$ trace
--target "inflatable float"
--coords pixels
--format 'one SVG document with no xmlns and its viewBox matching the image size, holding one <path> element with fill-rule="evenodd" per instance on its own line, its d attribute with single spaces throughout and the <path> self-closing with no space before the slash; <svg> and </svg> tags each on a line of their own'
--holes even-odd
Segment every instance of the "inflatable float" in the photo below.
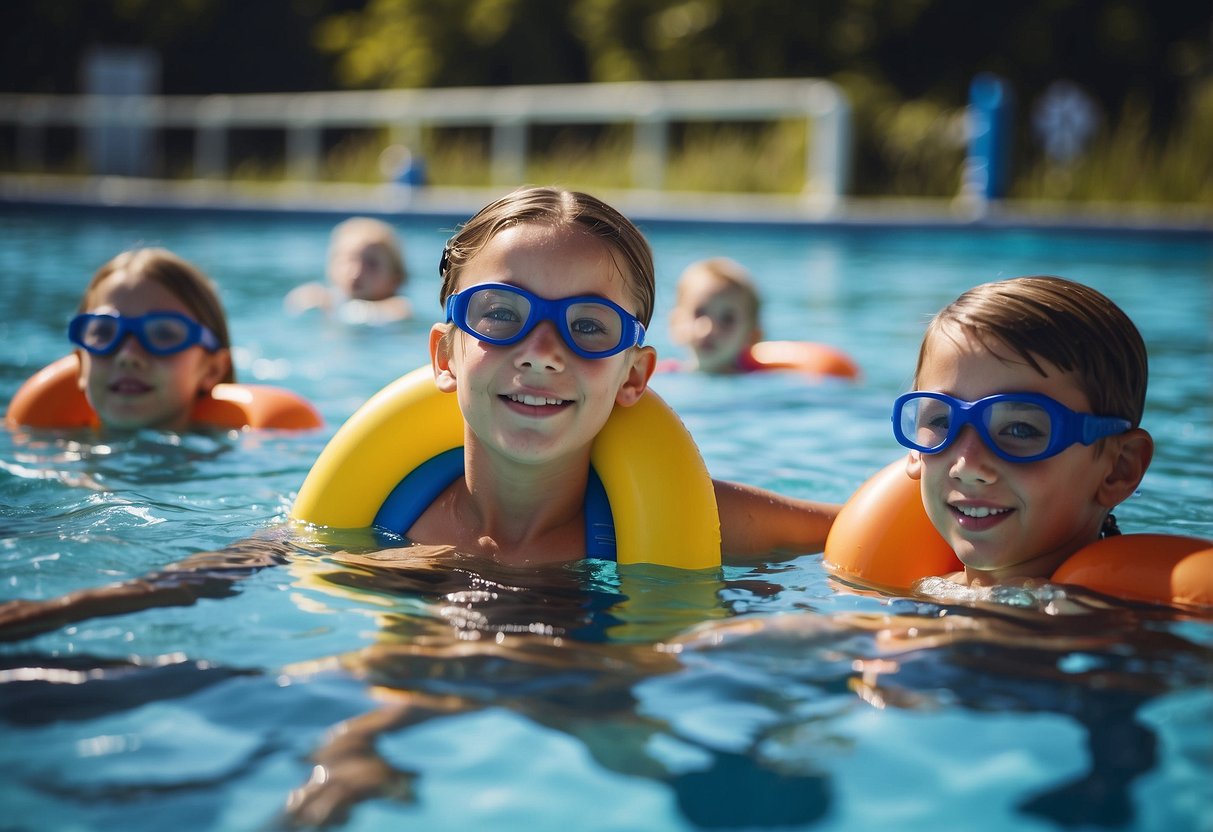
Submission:
<svg viewBox="0 0 1213 832">
<path fill-rule="evenodd" d="M 199 399 L 191 417 L 194 422 L 228 428 L 310 429 L 322 426 L 323 420 L 313 406 L 300 396 L 286 389 L 269 385 L 222 383 L 216 385 L 210 394 Z M 23 383 L 10 402 L 5 418 L 6 426 L 11 429 L 20 427 L 58 429 L 95 428 L 99 426 L 98 418 L 78 384 L 79 361 L 74 353 L 55 361 L 37 372 Z"/>
<path fill-rule="evenodd" d="M 376 527 L 403 535 L 433 500 L 463 473 L 464 424 L 455 396 L 437 390 L 431 368 L 426 365 L 396 380 L 371 398 L 340 428 L 318 458 L 301 487 L 290 515 L 295 522 L 340 529 Z M 652 563 L 690 569 L 714 568 L 720 566 L 720 530 L 714 488 L 698 449 L 681 421 L 657 394 L 649 389 L 633 407 L 616 407 L 591 448 L 592 475 L 586 501 L 587 555 L 625 563 Z"/>
<path fill-rule="evenodd" d="M 753 345 L 740 359 L 740 367 L 746 371 L 780 370 L 801 372 L 810 375 L 829 376 L 856 380 L 860 374 L 859 365 L 844 352 L 827 344 L 796 341 L 761 341 Z"/>
<path fill-rule="evenodd" d="M 827 538 L 824 557 L 826 568 L 840 577 L 853 577 L 871 585 L 898 590 L 909 589 L 916 580 L 960 571 L 964 567 L 932 525 L 921 502 L 919 483 L 906 475 L 904 457 L 888 465 L 862 485 L 843 506 Z M 1051 582 L 1079 586 L 1110 596 L 1152 603 L 1213 606 L 1213 540 L 1161 534 L 1124 534 L 1101 539 L 1072 554 L 1051 576 Z"/>
</svg>

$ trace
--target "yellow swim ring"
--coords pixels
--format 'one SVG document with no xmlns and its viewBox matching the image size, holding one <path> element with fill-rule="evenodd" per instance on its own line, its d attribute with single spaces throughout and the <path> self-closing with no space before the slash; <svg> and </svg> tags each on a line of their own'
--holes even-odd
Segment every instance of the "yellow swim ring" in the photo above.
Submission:
<svg viewBox="0 0 1213 832">
<path fill-rule="evenodd" d="M 616 558 L 619 563 L 653 563 L 695 570 L 720 566 L 720 529 L 713 485 L 696 446 L 680 420 L 657 394 L 649 389 L 633 407 L 617 407 L 591 447 L 591 464 L 604 487 L 614 525 Z M 294 522 L 345 529 L 370 527 L 404 479 L 447 452 L 462 448 L 464 427 L 456 396 L 438 391 L 428 364 L 405 375 L 375 394 L 340 428 L 318 458 L 301 487 L 291 512 Z"/>
</svg>

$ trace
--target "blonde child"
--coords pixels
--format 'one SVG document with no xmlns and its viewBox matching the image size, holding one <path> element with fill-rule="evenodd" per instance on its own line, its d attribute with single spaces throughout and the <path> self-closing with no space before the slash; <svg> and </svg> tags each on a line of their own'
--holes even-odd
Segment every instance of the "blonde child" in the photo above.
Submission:
<svg viewBox="0 0 1213 832">
<path fill-rule="evenodd" d="M 394 229 L 387 222 L 367 217 L 354 217 L 338 224 L 332 231 L 327 263 L 328 284 L 310 283 L 294 288 L 285 298 L 287 312 L 295 315 L 315 308 L 348 323 L 365 324 L 386 324 L 411 317 L 411 307 L 407 299 L 399 294 L 407 282 L 408 276 L 403 257 L 403 247 Z"/>
<path fill-rule="evenodd" d="M 672 340 L 689 351 L 689 359 L 676 369 L 717 374 L 744 372 L 757 368 L 749 366 L 750 349 L 763 338 L 760 323 L 760 299 L 749 272 L 734 260 L 722 256 L 694 262 L 683 271 L 677 284 L 675 306 L 670 316 L 670 332 Z"/>
<path fill-rule="evenodd" d="M 105 428 L 130 430 L 148 428 L 170 431 L 187 430 L 195 402 L 219 383 L 235 381 L 226 319 L 215 285 L 193 265 L 163 248 L 144 248 L 121 253 L 102 266 L 91 279 L 68 333 L 79 357 L 79 386 Z"/>
<path fill-rule="evenodd" d="M 965 571 L 950 577 L 963 583 L 987 585 L 1031 577 L 1048 577 L 1072 553 L 1104 536 L 1119 533 L 1110 511 L 1136 490 L 1152 458 L 1154 442 L 1141 425 L 1147 382 L 1147 354 L 1138 330 L 1120 308 L 1096 290 L 1059 277 L 1037 276 L 984 284 L 968 291 L 936 315 L 927 328 L 918 359 L 913 391 L 897 398 L 892 422 L 897 440 L 908 449 L 907 474 L 921 483 L 921 497 L 929 518 L 963 564 Z"/>
</svg>

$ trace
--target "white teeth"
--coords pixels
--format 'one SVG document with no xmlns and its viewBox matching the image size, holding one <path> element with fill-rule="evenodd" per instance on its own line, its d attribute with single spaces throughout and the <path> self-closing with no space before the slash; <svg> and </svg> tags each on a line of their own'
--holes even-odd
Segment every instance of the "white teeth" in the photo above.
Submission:
<svg viewBox="0 0 1213 832">
<path fill-rule="evenodd" d="M 549 405 L 559 405 L 565 402 L 560 399 L 541 397 L 524 394 L 511 394 L 507 397 L 513 401 L 532 406 Z"/>
<path fill-rule="evenodd" d="M 990 516 L 1008 512 L 1011 509 L 994 509 L 986 507 L 975 507 L 957 506 L 956 509 L 966 516 L 974 518 L 984 518 Z"/>
</svg>

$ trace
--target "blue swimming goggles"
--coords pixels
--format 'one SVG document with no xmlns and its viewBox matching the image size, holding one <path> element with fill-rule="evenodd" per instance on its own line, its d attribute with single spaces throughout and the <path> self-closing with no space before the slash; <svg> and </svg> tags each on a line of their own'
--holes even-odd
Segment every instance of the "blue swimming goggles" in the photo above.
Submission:
<svg viewBox="0 0 1213 832">
<path fill-rule="evenodd" d="M 643 344 L 645 332 L 643 325 L 631 314 L 610 300 L 596 296 L 582 296 L 553 300 L 543 298 L 517 286 L 495 283 L 475 285 L 448 298 L 446 306 L 447 320 L 482 342 L 500 346 L 514 344 L 525 337 L 542 321 L 552 322 L 570 349 L 580 357 L 590 359 L 604 358 Z"/>
<path fill-rule="evenodd" d="M 1002 459 L 1017 463 L 1033 462 L 1054 456 L 1075 443 L 1089 445 L 1102 438 L 1128 431 L 1132 426 L 1129 420 L 1074 412 L 1050 397 L 1033 393 L 1013 393 L 993 395 L 972 402 L 935 392 L 911 392 L 900 396 L 895 401 L 892 418 L 894 433 L 899 443 L 908 448 L 929 454 L 940 453 L 955 440 L 965 425 L 972 425 L 985 444 Z"/>
<path fill-rule="evenodd" d="M 211 353 L 220 348 L 220 341 L 210 329 L 179 312 L 151 312 L 142 316 L 130 317 L 121 315 L 88 313 L 78 315 L 69 323 L 68 336 L 71 342 L 95 355 L 109 355 L 116 351 L 128 335 L 134 335 L 149 354 L 160 356 L 173 354 L 198 344 Z"/>
</svg>

